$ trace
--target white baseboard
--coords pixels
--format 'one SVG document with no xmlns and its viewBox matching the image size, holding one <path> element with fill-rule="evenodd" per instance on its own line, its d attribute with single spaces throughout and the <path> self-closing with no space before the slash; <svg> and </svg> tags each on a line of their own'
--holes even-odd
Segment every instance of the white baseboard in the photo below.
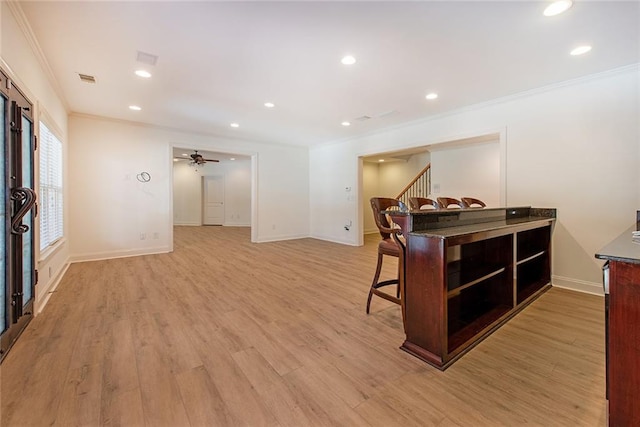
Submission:
<svg viewBox="0 0 640 427">
<path fill-rule="evenodd" d="M 133 249 L 128 250 L 105 252 L 94 253 L 79 255 L 71 255 L 69 259 L 70 264 L 71 263 L 93 261 L 137 256 L 158 254 L 171 252 L 170 247 L 167 246 L 157 247 Z"/>
<path fill-rule="evenodd" d="M 223 226 L 228 227 L 249 227 L 252 225 L 248 223 L 224 223 Z"/>
<path fill-rule="evenodd" d="M 353 242 L 335 238 L 335 237 L 326 236 L 318 235 L 311 235 L 310 237 L 314 239 L 330 242 L 352 246 L 359 246 L 358 244 Z"/>
<path fill-rule="evenodd" d="M 271 236 L 264 238 L 257 238 L 256 243 L 263 243 L 281 241 L 300 239 L 304 238 L 308 238 L 311 236 L 307 235 L 301 235 L 283 235 Z"/>
<path fill-rule="evenodd" d="M 356 242 L 351 242 L 347 240 L 338 239 L 334 237 L 329 236 L 325 236 L 313 235 L 314 236 L 309 236 L 313 239 L 321 240 L 326 242 L 337 243 L 338 243 L 342 245 L 355 246 L 361 246 Z"/>
<path fill-rule="evenodd" d="M 40 314 L 48 302 L 52 294 L 57 288 L 68 269 L 70 265 L 70 262 L 65 262 L 62 268 L 58 272 L 54 280 L 50 281 L 48 288 L 46 290 L 42 290 L 43 295 L 42 299 L 37 302 L 37 308 L 35 311 L 35 315 Z"/>
<path fill-rule="evenodd" d="M 176 226 L 201 226 L 202 224 L 198 222 L 176 222 L 174 221 L 173 225 Z"/>
<path fill-rule="evenodd" d="M 554 275 L 552 277 L 552 283 L 554 287 L 556 287 L 573 290 L 577 291 L 601 296 L 604 295 L 602 283 L 592 282 L 560 276 Z"/>
</svg>

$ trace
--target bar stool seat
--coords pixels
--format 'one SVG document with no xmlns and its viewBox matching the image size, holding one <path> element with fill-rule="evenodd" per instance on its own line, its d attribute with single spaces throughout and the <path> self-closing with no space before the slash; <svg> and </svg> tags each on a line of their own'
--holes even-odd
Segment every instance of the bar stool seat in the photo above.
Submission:
<svg viewBox="0 0 640 427">
<path fill-rule="evenodd" d="M 396 243 L 393 239 L 389 238 L 388 239 L 384 239 L 379 242 L 378 247 L 378 251 L 383 254 L 398 257 L 399 255 L 399 251 L 398 247 Z"/>
</svg>

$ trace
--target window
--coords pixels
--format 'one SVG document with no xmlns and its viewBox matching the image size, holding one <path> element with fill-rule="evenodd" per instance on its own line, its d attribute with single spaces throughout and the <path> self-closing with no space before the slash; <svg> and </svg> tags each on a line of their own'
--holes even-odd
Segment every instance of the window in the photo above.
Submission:
<svg viewBox="0 0 640 427">
<path fill-rule="evenodd" d="M 48 129 L 44 123 L 40 122 L 40 137 L 39 141 L 40 169 L 40 250 L 43 251 L 49 247 L 63 236 L 63 198 L 62 145 L 59 139 Z"/>
</svg>

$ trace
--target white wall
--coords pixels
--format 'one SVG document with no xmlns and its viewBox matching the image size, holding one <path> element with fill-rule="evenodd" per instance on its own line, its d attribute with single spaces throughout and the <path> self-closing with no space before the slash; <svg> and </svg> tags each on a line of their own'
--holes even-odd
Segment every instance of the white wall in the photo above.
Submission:
<svg viewBox="0 0 640 427">
<path fill-rule="evenodd" d="M 234 161 L 222 161 L 218 163 L 208 163 L 196 169 L 192 167 L 185 161 L 174 162 L 173 171 L 173 215 L 174 225 L 202 225 L 202 176 L 224 176 L 224 211 L 225 215 L 224 226 L 249 226 L 251 222 L 251 164 L 250 159 L 238 159 Z"/>
<path fill-rule="evenodd" d="M 495 207 L 500 206 L 500 145 L 498 140 L 492 143 L 485 143 L 451 147 L 443 150 L 434 150 L 431 154 L 431 173 L 432 191 L 431 198 L 444 197 L 452 197 L 458 199 L 462 197 L 473 197 L 484 201 L 488 207 Z"/>
<path fill-rule="evenodd" d="M 362 205 L 363 217 L 363 229 L 365 234 L 370 233 L 374 233 L 378 231 L 372 212 L 370 205 L 370 199 L 373 197 L 381 197 L 381 193 L 379 189 L 379 167 L 377 163 L 363 162 L 362 173 L 362 185 L 361 189 L 363 206 Z"/>
<path fill-rule="evenodd" d="M 250 159 L 238 159 L 235 161 L 226 163 L 225 165 L 225 221 L 224 225 L 229 226 L 251 226 L 251 164 Z M 306 227 L 308 234 L 308 224 Z"/>
<path fill-rule="evenodd" d="M 172 155 L 167 141 L 163 141 L 162 132 L 140 126 L 89 118 L 71 116 L 69 123 L 69 182 L 71 233 L 71 255 L 73 260 L 85 260 L 171 251 L 171 226 L 172 220 L 170 203 Z M 152 179 L 148 182 L 140 182 L 136 177 L 143 172 L 148 172 Z"/>
<path fill-rule="evenodd" d="M 340 232 L 343 217 L 358 217 L 362 206 L 343 198 L 340 188 L 358 181 L 358 156 L 397 150 L 493 133 L 502 133 L 506 144 L 506 205 L 527 205 L 558 208 L 558 218 L 554 231 L 553 284 L 598 292 L 601 288 L 601 263 L 594 258 L 594 253 L 633 223 L 636 209 L 640 207 L 638 160 L 640 156 L 639 105 L 639 68 L 633 66 L 496 101 L 354 140 L 315 147 L 310 150 L 311 210 L 322 214 L 312 215 L 311 235 L 358 245 L 362 224 L 354 224 L 351 233 Z"/>
<path fill-rule="evenodd" d="M 63 100 L 56 91 L 47 77 L 47 73 L 40 60 L 33 52 L 31 47 L 33 43 L 32 34 L 21 13 L 14 5 L 7 2 L 0 2 L 0 65 L 9 76 L 25 94 L 34 105 L 34 116 L 36 123 L 36 134 L 39 134 L 38 122 L 43 119 L 49 128 L 59 137 L 63 145 L 63 165 L 68 164 L 67 147 L 67 111 Z M 36 293 L 35 306 L 36 313 L 41 311 L 50 294 L 61 278 L 68 265 L 69 243 L 68 244 L 69 228 L 68 192 L 65 192 L 64 219 L 64 238 L 52 249 L 41 255 L 39 249 L 39 229 L 35 228 L 36 254 L 36 267 L 39 272 L 39 281 L 35 289 Z M 38 152 L 36 152 L 36 185 L 38 182 Z M 65 172 L 64 182 L 68 182 L 68 176 Z"/>
<path fill-rule="evenodd" d="M 202 224 L 202 175 L 200 171 L 196 171 L 185 162 L 174 162 L 173 169 L 173 225 L 192 225 L 197 226 Z"/>
<path fill-rule="evenodd" d="M 168 251 L 172 248 L 173 207 L 171 201 L 173 186 L 172 174 L 173 164 L 171 151 L 174 145 L 204 150 L 255 155 L 256 161 L 255 215 L 253 227 L 257 241 L 265 241 L 305 237 L 309 234 L 308 176 L 307 172 L 308 152 L 306 148 L 260 144 L 243 141 L 231 141 L 106 119 L 73 115 L 69 122 L 70 151 L 69 156 L 71 227 L 71 255 L 74 260 L 96 259 Z M 143 171 L 150 173 L 153 179 L 148 183 L 139 183 L 135 176 Z M 232 202 L 239 210 L 247 201 L 243 199 Z M 238 170 L 229 170 L 230 177 L 246 173 Z M 238 179 L 246 186 L 246 176 Z M 145 234 L 145 240 L 140 239 L 141 232 Z"/>
</svg>

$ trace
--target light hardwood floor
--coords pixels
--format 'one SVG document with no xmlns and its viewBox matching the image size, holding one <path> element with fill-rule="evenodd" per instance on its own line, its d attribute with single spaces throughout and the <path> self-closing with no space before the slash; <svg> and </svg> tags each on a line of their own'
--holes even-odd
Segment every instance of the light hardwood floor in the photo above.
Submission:
<svg viewBox="0 0 640 427">
<path fill-rule="evenodd" d="M 351 247 L 311 239 L 251 245 L 248 228 L 175 227 L 175 252 L 167 254 L 73 264 L 42 314 L 34 319 L 0 367 L 1 426 L 87 426 L 110 425 L 133 426 L 360 426 L 605 426 L 603 298 L 553 288 L 443 373 L 398 350 L 403 338 L 399 307 L 374 297 L 371 316 L 365 314 L 366 295 L 375 266 L 377 236 L 371 236 L 364 247 Z M 393 263 L 387 263 L 383 275 L 389 278 L 395 273 Z"/>
</svg>

